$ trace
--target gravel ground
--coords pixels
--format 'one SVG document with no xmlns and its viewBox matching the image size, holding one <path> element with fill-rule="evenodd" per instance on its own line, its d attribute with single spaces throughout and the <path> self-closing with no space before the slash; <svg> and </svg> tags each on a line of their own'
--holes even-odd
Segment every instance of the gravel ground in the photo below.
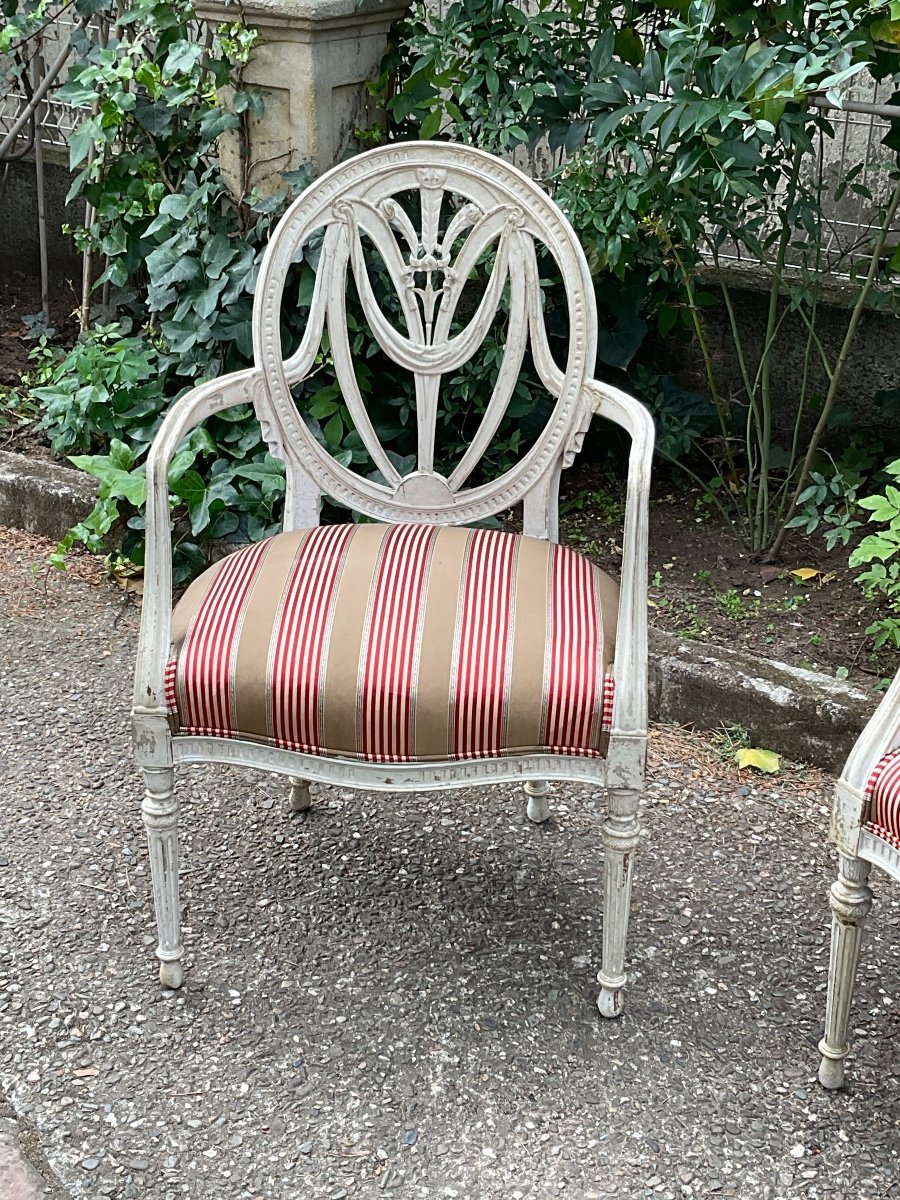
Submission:
<svg viewBox="0 0 900 1200">
<path fill-rule="evenodd" d="M 127 706 L 136 624 L 135 602 L 103 584 L 89 561 L 62 577 L 44 577 L 38 540 L 7 532 L 0 536 L 0 777 L 0 1090 L 12 1106 L 55 1196 L 219 1200 L 378 1198 L 717 1197 L 900 1200 L 900 955 L 898 891 L 882 878 L 860 981 L 848 1091 L 828 1095 L 814 1081 L 827 966 L 828 776 L 794 768 L 774 780 L 741 775 L 706 740 L 672 729 L 655 730 L 645 815 L 647 835 L 635 887 L 628 1008 L 619 1022 L 602 1023 L 594 1006 L 600 939 L 600 833 L 589 788 L 559 787 L 548 825 L 532 828 L 514 787 L 397 799 L 318 787 L 311 815 L 290 818 L 285 782 L 266 775 L 200 767 L 181 772 L 188 979 L 180 995 L 157 988 L 149 879 L 128 740 Z"/>
</svg>

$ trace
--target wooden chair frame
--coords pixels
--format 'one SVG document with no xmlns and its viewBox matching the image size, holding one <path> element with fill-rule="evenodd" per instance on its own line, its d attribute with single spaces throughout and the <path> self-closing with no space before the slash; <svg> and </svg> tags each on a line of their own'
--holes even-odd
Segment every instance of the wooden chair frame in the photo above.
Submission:
<svg viewBox="0 0 900 1200">
<path fill-rule="evenodd" d="M 598 335 L 594 293 L 584 254 L 566 218 L 534 182 L 506 162 L 474 149 L 443 143 L 421 142 L 378 148 L 339 165 L 315 182 L 294 202 L 272 235 L 257 284 L 253 319 L 254 367 L 198 386 L 170 408 L 148 458 L 145 586 L 133 705 L 136 762 L 145 776 L 144 818 L 149 838 L 162 982 L 175 988 L 183 981 L 178 889 L 178 803 L 172 786 L 178 763 L 220 762 L 287 774 L 295 810 L 309 806 L 308 781 L 385 791 L 448 789 L 480 782 L 525 781 L 531 819 L 546 819 L 548 779 L 588 781 L 608 788 L 608 812 L 603 828 L 605 899 L 599 1009 L 607 1017 L 622 1011 L 625 947 L 647 737 L 647 535 L 653 423 L 643 406 L 625 393 L 592 379 Z M 198 423 L 232 405 L 253 404 L 270 450 L 286 467 L 285 531 L 317 526 L 323 494 L 380 521 L 463 525 L 523 503 L 524 534 L 558 541 L 558 489 L 561 470 L 573 461 L 594 413 L 620 425 L 631 437 L 615 661 L 616 685 L 609 750 L 604 760 L 544 753 L 478 760 L 382 764 L 304 754 L 243 740 L 172 735 L 165 710 L 164 673 L 170 649 L 172 590 L 168 465 L 183 439 Z M 356 384 L 345 324 L 345 285 L 351 272 L 369 324 L 384 351 L 415 375 L 419 465 L 402 478 L 378 442 Z M 470 449 L 447 479 L 433 468 L 435 428 L 441 377 L 472 357 L 490 326 L 505 286 L 509 286 L 510 310 L 505 359 L 489 406 Z M 362 478 L 336 462 L 312 435 L 298 413 L 289 388 L 310 373 L 326 327 L 344 400 L 384 482 Z M 542 383 L 556 400 L 553 414 L 532 448 L 502 478 L 469 488 L 465 482 L 500 424 L 528 343 Z M 307 329 L 297 350 L 285 360 L 280 343 L 279 316 L 285 277 L 299 247 L 318 229 L 325 234 Z M 557 366 L 546 339 L 534 243 L 546 245 L 561 269 L 569 309 L 570 337 L 567 364 Z M 377 246 L 397 288 L 409 333 L 393 329 L 371 293 L 360 235 Z M 495 249 L 494 268 L 477 310 L 462 332 L 452 335 L 451 323 L 465 279 L 487 246 Z M 414 190 L 421 198 L 422 228 L 418 231 L 393 197 Z M 443 236 L 438 228 L 442 204 L 447 195 L 464 197 Z"/>
<path fill-rule="evenodd" d="M 825 1088 L 834 1089 L 844 1085 L 844 1063 L 849 1050 L 848 1032 L 855 979 L 859 958 L 863 927 L 872 905 L 872 892 L 867 883 L 871 865 L 876 865 L 896 880 L 900 880 L 900 850 L 865 826 L 870 812 L 867 786 L 878 763 L 900 744 L 900 670 L 857 741 L 836 784 L 829 836 L 839 853 L 839 873 L 830 891 L 832 926 L 825 1032 L 819 1046 L 821 1057 L 818 1079 Z"/>
</svg>

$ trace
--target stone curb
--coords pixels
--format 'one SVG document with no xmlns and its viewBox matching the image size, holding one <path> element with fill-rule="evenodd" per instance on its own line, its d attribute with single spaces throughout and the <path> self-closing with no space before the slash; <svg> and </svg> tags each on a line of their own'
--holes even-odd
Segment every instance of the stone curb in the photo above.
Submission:
<svg viewBox="0 0 900 1200">
<path fill-rule="evenodd" d="M 96 496 L 97 484 L 91 477 L 76 469 L 6 451 L 0 451 L 0 525 L 21 529 L 59 541 L 72 526 L 85 517 L 92 507 Z"/>
<path fill-rule="evenodd" d="M 25 1131 L 26 1139 L 36 1143 L 28 1148 L 33 1151 L 43 1170 L 39 1171 L 35 1163 L 31 1161 L 22 1144 L 22 1134 L 11 1114 L 11 1107 L 0 1103 L 0 1197 L 4 1200 L 52 1200 L 69 1194 L 51 1172 L 43 1158 L 38 1139 L 28 1137 L 29 1131 Z"/>
<path fill-rule="evenodd" d="M 873 693 L 820 674 L 724 647 L 697 643 L 660 631 L 650 631 L 650 716 L 656 721 L 714 729 L 723 724 L 744 726 L 756 745 L 837 773 L 878 701 Z M 96 482 L 77 470 L 0 451 L 0 524 L 58 539 L 89 511 L 96 494 Z"/>
<path fill-rule="evenodd" d="M 875 693 L 815 672 L 717 645 L 698 644 L 661 631 L 650 631 L 650 715 L 652 720 L 711 729 L 724 725 L 740 725 L 748 731 L 754 746 L 774 750 L 790 759 L 814 764 L 836 774 L 840 771 L 852 747 L 879 701 Z"/>
</svg>

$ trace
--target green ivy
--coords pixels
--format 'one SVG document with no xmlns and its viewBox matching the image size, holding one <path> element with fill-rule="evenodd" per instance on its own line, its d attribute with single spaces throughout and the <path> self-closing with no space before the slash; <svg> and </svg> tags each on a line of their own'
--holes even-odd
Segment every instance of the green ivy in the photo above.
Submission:
<svg viewBox="0 0 900 1200">
<path fill-rule="evenodd" d="M 900 458 L 886 465 L 886 474 L 896 482 L 886 484 L 883 492 L 857 501 L 860 507 L 870 512 L 869 521 L 881 524 L 886 527 L 865 537 L 851 554 L 849 562 L 850 568 L 869 563 L 868 569 L 857 574 L 857 581 L 870 599 L 880 598 L 887 602 L 889 615 L 874 622 L 865 631 L 874 637 L 876 648 L 887 645 L 900 648 Z"/>
<path fill-rule="evenodd" d="M 238 23 L 221 26 L 205 41 L 189 0 L 134 0 L 124 11 L 99 7 L 110 33 L 104 45 L 97 31 L 82 34 L 61 98 L 86 112 L 70 140 L 70 164 L 75 173 L 69 198 L 82 197 L 93 207 L 90 223 L 73 231 L 78 246 L 105 264 L 94 295 L 108 290 L 111 304 L 94 308 L 92 325 L 68 353 L 37 347 L 39 386 L 34 390 L 52 446 L 99 480 L 99 497 L 93 513 L 65 538 L 56 561 L 78 540 L 97 550 L 121 535 L 121 553 L 139 565 L 143 557 L 144 468 L 148 448 L 170 404 L 191 385 L 248 365 L 252 358 L 251 319 L 254 286 L 268 235 L 290 196 L 309 182 L 308 171 L 284 175 L 282 195 L 258 196 L 220 171 L 217 139 L 228 133 L 246 153 L 246 121 L 262 114 L 263 98 L 240 83 L 256 35 Z M 174 529 L 176 582 L 183 582 L 205 566 L 213 539 L 256 540 L 279 528 L 285 488 L 283 466 L 270 457 L 252 412 L 237 408 L 210 419 L 179 449 L 169 480 Z M 357 382 L 380 440 L 399 469 L 409 470 L 416 451 L 413 381 L 379 350 L 351 293 L 348 324 Z M 503 307 L 478 359 L 445 385 L 438 442 L 445 466 L 459 459 L 470 442 L 485 408 L 504 352 L 506 311 Z M 312 433 L 339 462 L 371 476 L 375 469 L 354 427 L 336 381 L 326 334 L 311 376 L 295 389 L 295 399 Z M 490 476 L 508 468 L 547 415 L 547 397 L 526 370 L 482 470 Z M 287 289 L 297 300 L 282 314 L 282 339 L 288 354 L 302 333 L 321 245 L 313 238 L 293 268 Z M 371 263 L 375 291 L 384 310 L 401 320 L 399 301 L 381 263 Z M 477 290 L 491 264 L 488 256 L 471 282 Z"/>
</svg>

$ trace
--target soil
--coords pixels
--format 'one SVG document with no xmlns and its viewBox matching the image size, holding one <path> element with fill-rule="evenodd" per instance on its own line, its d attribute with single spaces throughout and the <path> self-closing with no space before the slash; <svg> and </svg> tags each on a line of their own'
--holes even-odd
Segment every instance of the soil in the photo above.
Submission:
<svg viewBox="0 0 900 1200">
<path fill-rule="evenodd" d="M 778 565 L 768 564 L 744 550 L 715 511 L 710 512 L 699 491 L 681 488 L 659 475 L 651 496 L 649 569 L 651 625 L 686 638 L 734 647 L 769 658 L 870 685 L 897 671 L 897 651 L 891 648 L 875 653 L 865 628 L 887 612 L 884 607 L 866 600 L 847 565 L 852 545 L 827 551 L 822 533 L 807 536 L 792 530 Z M 576 465 L 563 476 L 561 538 L 618 578 L 624 490 L 594 465 Z M 800 568 L 816 572 L 805 579 L 792 573 Z"/>
<path fill-rule="evenodd" d="M 41 332 L 41 324 L 32 325 L 30 318 L 41 312 L 40 283 L 34 277 L 20 273 L 12 273 L 0 281 L 0 450 L 13 451 L 44 459 L 53 458 L 46 439 L 29 413 L 9 412 L 6 407 L 4 393 L 18 385 L 22 376 L 34 365 L 29 362 L 29 354 L 36 344 Z M 70 346 L 77 335 L 77 322 L 73 315 L 76 302 L 70 291 L 57 288 L 50 292 L 51 342 Z"/>
<path fill-rule="evenodd" d="M 686 638 L 733 646 L 788 663 L 870 684 L 896 671 L 896 650 L 873 653 L 865 629 L 885 611 L 865 599 L 847 567 L 849 548 L 839 547 L 827 553 L 822 535 L 790 535 L 779 567 L 770 566 L 744 551 L 716 513 L 703 503 L 700 493 L 682 488 L 658 474 L 650 506 L 650 624 Z M 561 538 L 617 578 L 620 558 L 624 489 L 598 465 L 581 461 L 563 475 Z M 40 291 L 34 278 L 13 274 L 0 282 L 0 449 L 53 460 L 46 438 L 34 421 L 19 423 L 2 409 L 3 390 L 17 385 L 36 339 L 24 315 L 40 311 Z M 51 298 L 51 315 L 56 328 L 52 341 L 70 345 L 77 334 L 73 295 L 59 292 Z M 806 582 L 790 572 L 799 567 L 816 571 Z"/>
</svg>

